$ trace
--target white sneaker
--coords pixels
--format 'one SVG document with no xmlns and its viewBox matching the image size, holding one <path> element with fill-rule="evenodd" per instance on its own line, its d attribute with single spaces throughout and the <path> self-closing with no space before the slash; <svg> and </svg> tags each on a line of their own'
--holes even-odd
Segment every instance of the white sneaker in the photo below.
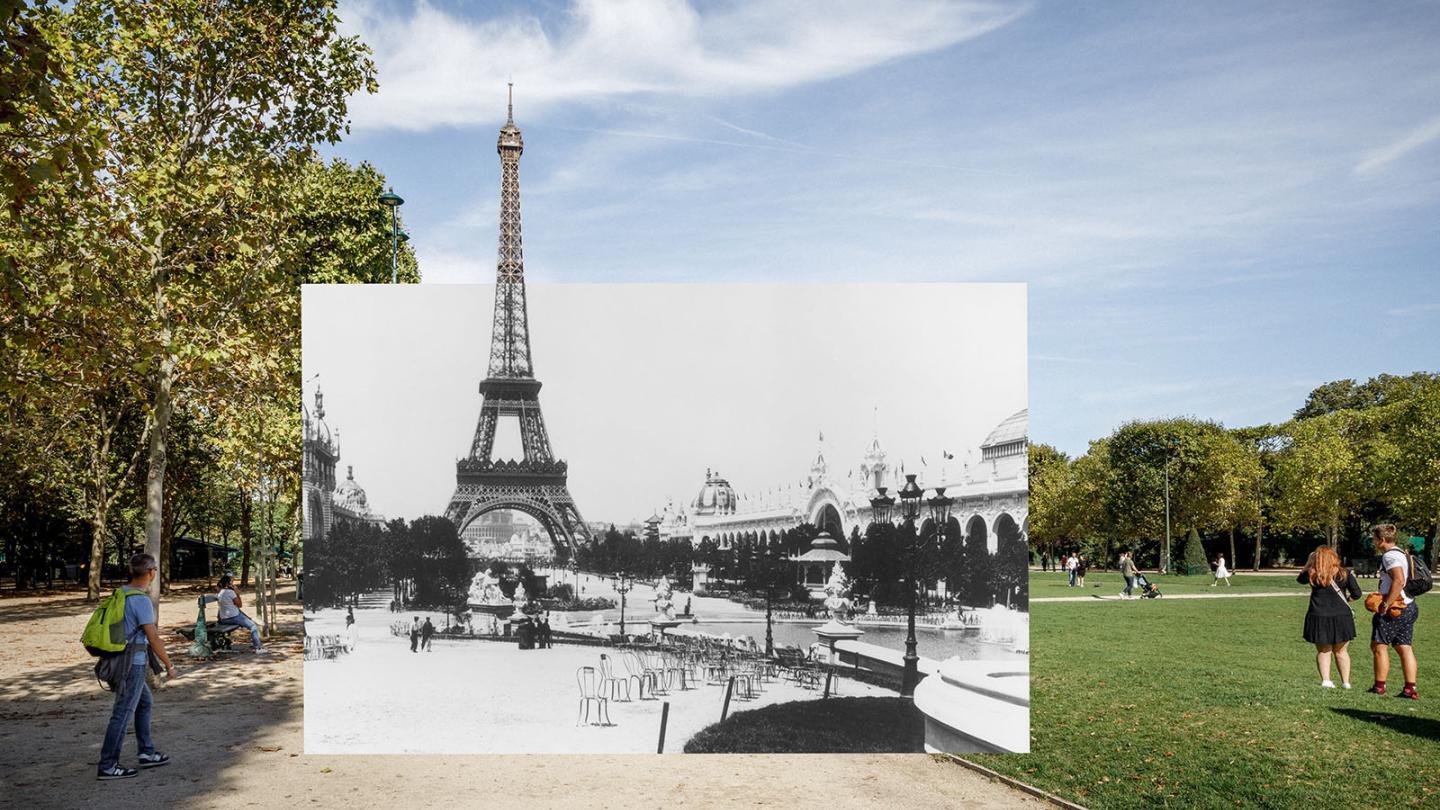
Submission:
<svg viewBox="0 0 1440 810">
<path fill-rule="evenodd" d="M 1350 683 L 1346 682 L 1342 684 L 1343 689 L 1344 689 L 1348 690 L 1352 688 Z"/>
<path fill-rule="evenodd" d="M 1335 688 L 1335 683 L 1330 680 L 1323 680 L 1320 684 L 1322 688 L 1327 688 L 1331 689 Z"/>
</svg>

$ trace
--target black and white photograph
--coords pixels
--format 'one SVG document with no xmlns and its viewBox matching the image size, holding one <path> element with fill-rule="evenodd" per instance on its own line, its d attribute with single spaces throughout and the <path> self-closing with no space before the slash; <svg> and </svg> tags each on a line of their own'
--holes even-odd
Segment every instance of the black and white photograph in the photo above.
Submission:
<svg viewBox="0 0 1440 810">
<path fill-rule="evenodd" d="M 1026 292 L 1024 284 L 729 284 L 596 285 L 526 284 L 521 232 L 518 129 L 512 119 L 500 132 L 499 254 L 494 285 L 308 285 L 303 290 L 306 753 L 561 753 L 823 751 L 1028 751 L 1029 741 Z"/>
</svg>

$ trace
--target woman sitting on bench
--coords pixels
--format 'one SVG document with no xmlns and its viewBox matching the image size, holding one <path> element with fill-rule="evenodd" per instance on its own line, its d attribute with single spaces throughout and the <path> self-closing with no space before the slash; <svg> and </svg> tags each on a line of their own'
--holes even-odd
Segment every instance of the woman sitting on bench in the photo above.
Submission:
<svg viewBox="0 0 1440 810">
<path fill-rule="evenodd" d="M 241 626 L 249 630 L 255 653 L 260 654 L 265 652 L 257 625 L 240 609 L 243 605 L 242 599 L 233 584 L 233 578 L 229 575 L 223 575 L 218 582 L 219 590 L 217 597 L 218 605 L 218 624 L 223 625 L 228 624 Z"/>
</svg>

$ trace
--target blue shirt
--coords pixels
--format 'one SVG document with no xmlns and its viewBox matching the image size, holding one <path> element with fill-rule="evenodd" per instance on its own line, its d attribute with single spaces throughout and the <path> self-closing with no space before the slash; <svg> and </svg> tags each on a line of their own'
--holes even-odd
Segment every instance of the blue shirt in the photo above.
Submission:
<svg viewBox="0 0 1440 810">
<path fill-rule="evenodd" d="M 132 665 L 146 665 L 148 640 L 141 627 L 146 624 L 155 624 L 154 607 L 143 589 L 122 585 L 122 591 L 127 594 L 125 605 L 123 624 L 128 643 L 140 645 L 132 657 Z M 142 594 L 142 596 L 127 596 L 133 593 Z"/>
</svg>

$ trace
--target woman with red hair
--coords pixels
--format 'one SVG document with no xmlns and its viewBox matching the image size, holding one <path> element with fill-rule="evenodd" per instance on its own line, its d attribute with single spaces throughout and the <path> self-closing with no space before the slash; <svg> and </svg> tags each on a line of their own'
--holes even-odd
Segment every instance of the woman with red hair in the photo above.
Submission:
<svg viewBox="0 0 1440 810">
<path fill-rule="evenodd" d="M 1352 572 L 1342 566 L 1337 552 L 1328 546 L 1320 546 L 1310 556 L 1296 581 L 1311 584 L 1310 604 L 1305 618 L 1303 635 L 1305 640 L 1316 645 L 1316 661 L 1323 688 L 1335 688 L 1335 683 L 1331 679 L 1331 663 L 1332 655 L 1339 668 L 1343 687 L 1350 690 L 1350 660 L 1347 647 L 1356 634 L 1353 612 L 1348 603 L 1361 597 L 1362 592 Z"/>
</svg>

